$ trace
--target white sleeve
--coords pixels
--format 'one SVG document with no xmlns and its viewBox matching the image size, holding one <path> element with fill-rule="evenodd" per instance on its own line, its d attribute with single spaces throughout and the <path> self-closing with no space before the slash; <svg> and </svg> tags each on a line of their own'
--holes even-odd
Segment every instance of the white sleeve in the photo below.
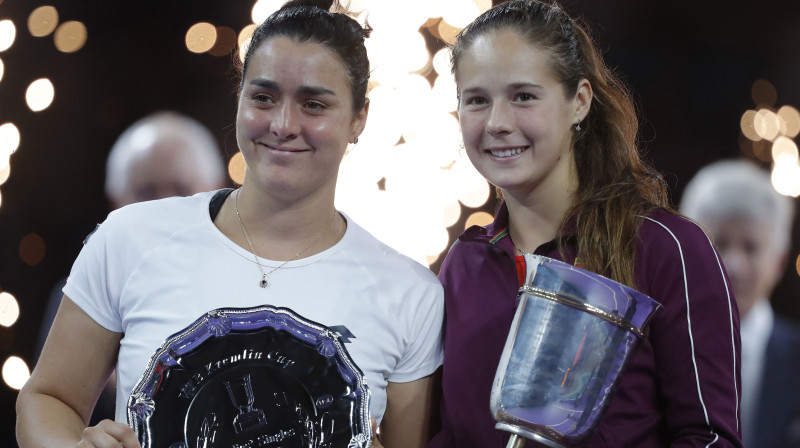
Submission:
<svg viewBox="0 0 800 448">
<path fill-rule="evenodd" d="M 443 289 L 438 280 L 433 277 L 435 282 L 427 282 L 419 299 L 411 301 L 417 305 L 409 308 L 404 317 L 405 326 L 408 330 L 408 341 L 405 352 L 388 380 L 392 382 L 408 382 L 416 380 L 431 374 L 442 364 L 444 355 L 442 340 L 443 336 L 444 302 Z M 416 294 L 420 292 L 418 288 L 412 288 Z"/>
<path fill-rule="evenodd" d="M 86 239 L 83 247 L 73 265 L 64 290 L 64 294 L 101 326 L 113 332 L 123 332 L 121 317 L 119 313 L 119 301 L 125 276 L 118 261 L 125 251 L 121 246 L 123 238 L 119 237 L 120 219 L 114 219 L 114 211 L 104 223 L 99 225 Z"/>
</svg>

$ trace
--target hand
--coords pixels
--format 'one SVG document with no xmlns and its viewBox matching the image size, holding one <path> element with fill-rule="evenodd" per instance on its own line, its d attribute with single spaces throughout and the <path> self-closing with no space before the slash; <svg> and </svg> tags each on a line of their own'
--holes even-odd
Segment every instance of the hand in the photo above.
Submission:
<svg viewBox="0 0 800 448">
<path fill-rule="evenodd" d="M 373 437 L 371 444 L 371 448 L 384 448 L 382 444 L 380 442 L 378 436 L 377 429 L 377 423 L 375 418 L 371 416 L 371 422 Z"/>
<path fill-rule="evenodd" d="M 139 443 L 133 430 L 127 425 L 106 419 L 102 421 L 95 426 L 84 428 L 81 441 L 74 448 L 142 448 Z"/>
</svg>

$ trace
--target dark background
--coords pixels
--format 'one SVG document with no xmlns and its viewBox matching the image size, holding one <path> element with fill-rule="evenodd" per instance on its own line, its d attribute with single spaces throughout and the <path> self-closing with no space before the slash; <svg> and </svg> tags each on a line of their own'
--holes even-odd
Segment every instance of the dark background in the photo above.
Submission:
<svg viewBox="0 0 800 448">
<path fill-rule="evenodd" d="M 6 70 L 0 84 L 0 123 L 13 122 L 21 132 L 21 145 L 11 159 L 11 177 L 0 189 L 0 291 L 8 291 L 20 301 L 21 317 L 12 328 L 0 327 L 0 362 L 14 354 L 33 364 L 34 348 L 44 303 L 54 282 L 66 275 L 85 235 L 109 212 L 103 193 L 105 156 L 118 135 L 129 123 L 154 110 L 168 108 L 193 116 L 214 130 L 228 158 L 236 152 L 233 132 L 236 80 L 233 55 L 189 54 L 183 41 L 187 28 L 202 20 L 238 30 L 250 22 L 251 1 L 168 0 L 164 1 L 76 1 L 0 0 L 0 19 L 12 18 L 18 30 L 15 44 L 0 55 Z M 777 93 L 773 108 L 788 104 L 800 108 L 799 19 L 797 2 L 776 0 L 713 2 L 700 1 L 564 0 L 564 7 L 590 24 L 608 63 L 626 78 L 641 105 L 643 150 L 646 157 L 666 176 L 676 204 L 687 181 L 702 166 L 717 159 L 741 157 L 739 121 L 743 111 L 756 107 L 750 88 L 757 79 L 769 80 Z M 47 4 L 57 7 L 61 22 L 78 19 L 88 27 L 88 41 L 80 51 L 67 55 L 56 50 L 51 36 L 36 39 L 27 32 L 27 17 L 34 8 Z M 800 321 L 799 277 L 794 266 L 800 250 L 800 223 L 795 224 L 790 266 L 773 299 L 777 312 Z M 56 87 L 55 102 L 43 112 L 33 113 L 25 106 L 24 93 L 31 80 L 47 76 Z M 15 392 L 0 382 L 0 446 L 15 447 L 13 435 Z M 42 261 L 30 267 L 18 255 L 21 238 L 32 232 L 43 237 L 47 251 Z M 450 229 L 452 238 L 463 229 L 464 218 Z M 432 37 L 428 40 L 433 51 L 442 46 Z M 483 209 L 491 213 L 494 204 L 487 204 Z"/>
</svg>

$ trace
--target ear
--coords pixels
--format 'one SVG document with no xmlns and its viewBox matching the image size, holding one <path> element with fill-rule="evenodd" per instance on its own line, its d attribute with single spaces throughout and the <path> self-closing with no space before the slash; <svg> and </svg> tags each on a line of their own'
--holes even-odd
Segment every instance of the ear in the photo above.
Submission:
<svg viewBox="0 0 800 448">
<path fill-rule="evenodd" d="M 574 124 L 577 124 L 581 122 L 585 119 L 589 112 L 593 98 L 593 91 L 591 85 L 587 79 L 584 78 L 579 81 L 576 93 L 574 99 L 575 109 Z"/>
<path fill-rule="evenodd" d="M 362 133 L 365 128 L 366 123 L 369 110 L 370 103 L 369 98 L 367 98 L 364 105 L 355 115 L 353 120 L 352 129 L 349 141 L 352 142 Z"/>
</svg>

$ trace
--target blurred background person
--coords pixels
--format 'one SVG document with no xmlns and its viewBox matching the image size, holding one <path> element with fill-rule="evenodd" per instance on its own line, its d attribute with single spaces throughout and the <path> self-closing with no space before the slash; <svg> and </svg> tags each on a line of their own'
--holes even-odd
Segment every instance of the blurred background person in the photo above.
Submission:
<svg viewBox="0 0 800 448">
<path fill-rule="evenodd" d="M 217 141 L 211 131 L 194 119 L 175 112 L 163 111 L 151 114 L 137 121 L 122 133 L 112 148 L 107 161 L 106 170 L 105 193 L 113 208 L 118 208 L 131 203 L 175 196 L 189 196 L 198 192 L 223 188 L 225 181 L 225 172 Z"/>
<path fill-rule="evenodd" d="M 189 196 L 199 192 L 219 189 L 225 186 L 225 169 L 216 138 L 208 128 L 193 118 L 173 111 L 158 111 L 139 119 L 122 132 L 112 147 L 107 160 L 105 176 L 105 193 L 111 209 L 116 209 L 132 203 L 175 196 Z M 36 350 L 37 359 L 43 346 L 63 295 L 62 289 L 67 279 L 62 279 L 53 289 L 48 298 L 40 328 Z M 99 399 L 92 417 L 92 425 L 106 418 L 113 419 L 115 410 L 115 376 L 112 375 L 106 388 Z"/>
<path fill-rule="evenodd" d="M 800 326 L 774 313 L 770 303 L 770 296 L 785 271 L 789 255 L 792 222 L 794 210 L 790 199 L 777 193 L 772 187 L 769 173 L 746 161 L 727 160 L 713 163 L 701 169 L 687 185 L 683 194 L 680 207 L 681 211 L 707 228 L 717 247 L 729 275 L 741 318 L 742 367 L 741 416 L 744 445 L 753 448 L 779 448 L 800 447 L 800 393 L 795 385 L 800 374 Z"/>
</svg>

